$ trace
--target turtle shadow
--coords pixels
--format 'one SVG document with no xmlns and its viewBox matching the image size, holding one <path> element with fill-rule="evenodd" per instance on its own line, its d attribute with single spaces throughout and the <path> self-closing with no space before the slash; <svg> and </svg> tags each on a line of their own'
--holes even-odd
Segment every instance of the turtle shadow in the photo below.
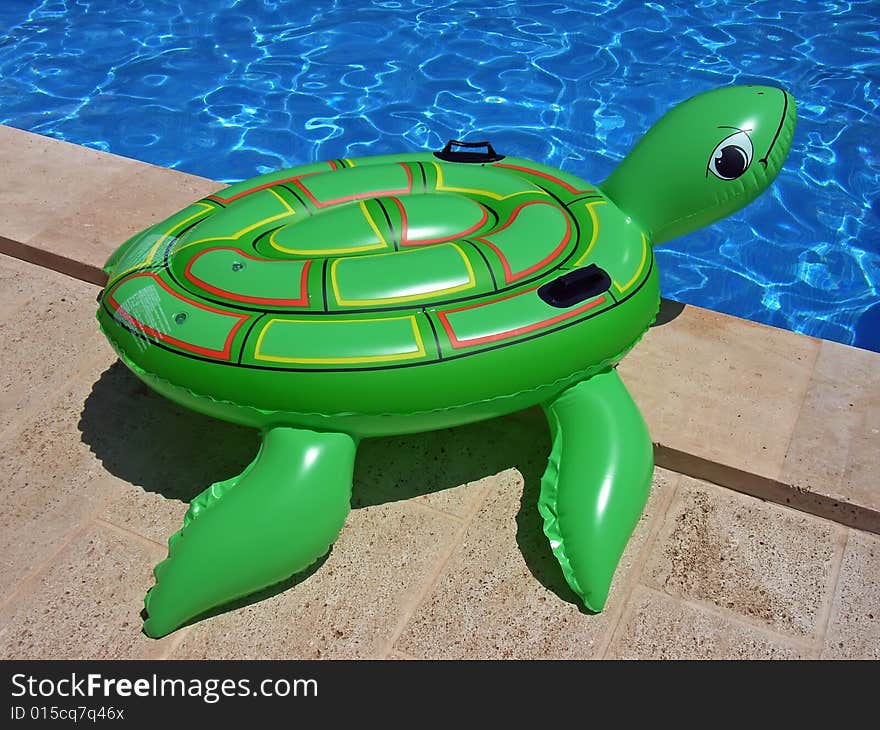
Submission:
<svg viewBox="0 0 880 730">
<path fill-rule="evenodd" d="M 422 498 L 428 506 L 470 519 L 481 501 L 468 498 L 467 490 L 480 488 L 473 483 L 512 468 L 518 470 L 524 481 L 517 518 L 517 544 L 533 577 L 564 601 L 580 606 L 580 601 L 567 584 L 542 529 L 543 521 L 537 509 L 540 481 L 550 449 L 549 431 L 542 413 L 537 408 L 517 414 L 457 428 L 394 437 L 366 439 L 359 446 L 353 482 L 352 509 Z M 82 439 L 109 473 L 147 492 L 187 504 L 210 484 L 240 473 L 258 453 L 259 435 L 255 430 L 224 422 L 181 408 L 151 391 L 118 360 L 100 375 L 85 402 L 78 425 Z M 300 573 L 248 597 L 216 608 L 192 622 L 262 600 L 299 584 L 319 569 L 323 560 Z"/>
<path fill-rule="evenodd" d="M 215 420 L 179 407 L 155 393 L 134 376 L 121 362 L 116 361 L 95 382 L 82 410 L 78 426 L 82 439 L 109 473 L 147 492 L 156 493 L 170 499 L 188 503 L 210 484 L 241 472 L 255 457 L 259 446 L 259 435 L 254 430 Z"/>
<path fill-rule="evenodd" d="M 677 301 L 665 298 L 661 298 L 659 310 L 654 322 L 650 327 L 657 327 L 665 325 L 677 318 L 683 311 L 686 305 Z"/>
</svg>

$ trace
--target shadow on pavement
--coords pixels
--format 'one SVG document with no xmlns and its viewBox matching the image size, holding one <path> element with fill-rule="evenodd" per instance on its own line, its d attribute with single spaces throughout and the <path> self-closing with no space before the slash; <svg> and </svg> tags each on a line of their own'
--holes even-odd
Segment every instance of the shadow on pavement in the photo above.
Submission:
<svg viewBox="0 0 880 730">
<path fill-rule="evenodd" d="M 567 585 L 542 530 L 543 521 L 537 509 L 541 478 L 550 449 L 549 433 L 541 411 L 534 410 L 463 427 L 420 434 L 364 440 L 359 447 L 353 483 L 352 505 L 354 509 L 418 497 L 473 482 L 515 467 L 525 480 L 517 522 L 517 543 L 534 578 L 566 602 L 581 604 Z M 212 483 L 240 473 L 256 455 L 260 436 L 255 430 L 212 419 L 181 408 L 151 391 L 118 361 L 100 376 L 85 403 L 78 426 L 83 440 L 110 473 L 149 492 L 187 503 Z M 294 586 L 319 569 L 323 560 L 303 572 L 246 599 L 211 611 L 212 615 L 271 596 Z"/>
<path fill-rule="evenodd" d="M 672 321 L 680 315 L 684 309 L 686 305 L 676 301 L 664 298 L 661 298 L 660 308 L 655 321 L 652 327 L 662 326 Z"/>
</svg>

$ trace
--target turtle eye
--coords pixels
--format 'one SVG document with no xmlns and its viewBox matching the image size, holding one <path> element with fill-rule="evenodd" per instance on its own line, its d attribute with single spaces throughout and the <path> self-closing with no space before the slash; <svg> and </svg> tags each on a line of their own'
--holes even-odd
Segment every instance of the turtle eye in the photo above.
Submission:
<svg viewBox="0 0 880 730">
<path fill-rule="evenodd" d="M 723 180 L 733 180 L 745 173 L 751 163 L 753 155 L 753 148 L 752 143 L 747 133 L 740 130 L 721 141 L 716 147 L 709 159 L 708 168 L 715 176 Z"/>
</svg>

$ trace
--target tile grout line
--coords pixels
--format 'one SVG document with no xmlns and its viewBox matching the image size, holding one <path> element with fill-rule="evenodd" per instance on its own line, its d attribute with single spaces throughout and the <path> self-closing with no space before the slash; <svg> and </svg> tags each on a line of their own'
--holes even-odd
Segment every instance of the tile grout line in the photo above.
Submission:
<svg viewBox="0 0 880 730">
<path fill-rule="evenodd" d="M 654 517 L 655 524 L 651 528 L 645 542 L 636 557 L 630 569 L 630 574 L 627 578 L 625 598 L 612 624 L 606 632 L 599 650 L 595 653 L 598 658 L 605 659 L 621 627 L 626 624 L 622 619 L 632 611 L 632 596 L 640 584 L 641 576 L 664 525 L 669 511 L 677 493 L 683 476 L 679 472 L 674 472 L 676 476 L 667 496 L 661 502 L 661 508 Z"/>
<path fill-rule="evenodd" d="M 713 489 L 722 490 L 727 496 L 732 495 L 736 498 L 744 498 L 744 501 L 756 500 L 765 505 L 770 505 L 784 512 L 794 519 L 812 519 L 833 525 L 835 529 L 860 531 L 870 535 L 878 535 L 875 530 L 850 525 L 839 521 L 831 517 L 801 508 L 794 504 L 778 501 L 770 497 L 725 486 L 714 481 L 682 472 L 682 476 L 709 484 Z"/>
<path fill-rule="evenodd" d="M 794 643 L 812 654 L 824 637 L 831 614 L 847 539 L 850 529 L 826 518 L 811 515 L 807 518 L 832 523 L 834 550 L 831 560 L 831 568 L 826 584 L 821 608 L 812 627 L 807 636 L 799 636 L 776 629 L 761 621 L 721 607 L 709 601 L 684 597 L 643 581 L 639 585 L 657 593 L 716 616 L 732 620 L 741 625 L 755 628 Z M 802 520 L 805 513 L 792 506 L 777 503 L 730 489 L 745 500 L 757 499 Z M 722 486 L 710 483 L 715 489 L 725 489 Z M 817 627 L 821 627 L 818 634 Z"/>
<path fill-rule="evenodd" d="M 828 631 L 837 601 L 838 595 L 842 590 L 842 586 L 840 586 L 842 567 L 849 539 L 849 530 L 838 526 L 835 537 L 835 552 L 833 556 L 831 569 L 828 581 L 826 585 L 828 595 L 823 602 L 820 613 L 815 624 L 815 647 L 816 653 L 815 658 L 820 658 L 826 644 Z"/>
<path fill-rule="evenodd" d="M 403 633 L 418 608 L 430 594 L 440 576 L 457 549 L 461 546 L 464 535 L 481 507 L 487 498 L 490 490 L 488 486 L 484 486 L 482 495 L 477 499 L 465 518 L 461 520 L 455 534 L 446 549 L 439 558 L 423 583 L 401 613 L 396 624 L 387 641 L 380 650 L 376 652 L 378 658 L 386 658 L 391 651 L 396 651 L 395 645 Z"/>
<path fill-rule="evenodd" d="M 739 625 L 746 628 L 755 629 L 770 635 L 774 638 L 811 652 L 813 648 L 813 641 L 811 636 L 799 636 L 785 633 L 755 619 L 722 608 L 713 603 L 669 593 L 657 587 L 640 582 L 640 588 L 666 598 L 678 601 L 699 612 L 712 615 L 716 617 Z"/>
<path fill-rule="evenodd" d="M 121 536 L 134 539 L 138 543 L 148 547 L 157 549 L 162 552 L 167 552 L 167 546 L 137 533 L 127 528 L 100 517 L 93 517 L 94 523 L 107 528 Z M 172 652 L 178 648 L 181 643 L 186 637 L 192 628 L 191 626 L 184 626 L 174 631 L 174 638 L 165 643 L 165 648 L 150 658 L 156 660 L 167 660 Z M 151 641 L 161 642 L 161 639 Z"/>
<path fill-rule="evenodd" d="M 609 656 L 617 638 L 634 614 L 635 610 L 635 605 L 633 599 L 637 591 L 641 588 L 641 584 L 637 583 L 631 588 L 627 597 L 626 602 L 620 611 L 620 615 L 614 625 L 607 633 L 607 640 L 605 640 L 601 652 L 597 653 L 596 658 L 603 660 L 616 660 L 615 656 Z"/>
<path fill-rule="evenodd" d="M 96 514 L 93 519 L 96 524 L 106 527 L 123 536 L 133 538 L 138 542 L 145 545 L 162 550 L 167 550 L 167 546 L 120 525 L 119 525 Z"/>
<path fill-rule="evenodd" d="M 436 516 L 440 516 L 452 519 L 457 523 L 462 523 L 468 518 L 443 510 L 426 503 L 419 501 L 418 498 L 412 501 L 413 506 L 423 510 L 428 513 Z"/>
<path fill-rule="evenodd" d="M 0 602 L 0 610 L 4 610 L 23 594 L 27 594 L 27 589 L 43 574 L 47 571 L 65 549 L 77 538 L 86 532 L 95 522 L 94 516 L 90 516 L 84 519 L 77 525 L 72 528 L 68 536 L 60 542 L 57 548 L 53 551 L 30 572 L 18 582 L 16 586 L 8 596 Z"/>
<path fill-rule="evenodd" d="M 399 656 L 393 657 L 384 656 L 379 659 L 385 659 L 393 661 L 423 661 L 420 658 L 398 650 L 392 650 Z"/>
<path fill-rule="evenodd" d="M 397 641 L 402 635 L 417 609 L 428 595 L 447 564 L 458 547 L 469 525 L 467 522 L 461 522 L 449 544 L 436 562 L 425 580 L 412 598 L 404 607 L 400 614 L 393 630 L 389 635 L 388 639 L 377 653 L 379 658 L 385 658 L 394 648 Z"/>
</svg>

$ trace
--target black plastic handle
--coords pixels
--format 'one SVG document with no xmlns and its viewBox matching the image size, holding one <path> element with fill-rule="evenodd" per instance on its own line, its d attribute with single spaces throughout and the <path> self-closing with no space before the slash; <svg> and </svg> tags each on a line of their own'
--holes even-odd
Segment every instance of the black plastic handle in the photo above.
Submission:
<svg viewBox="0 0 880 730">
<path fill-rule="evenodd" d="M 607 291 L 611 285 L 611 279 L 607 272 L 594 264 L 585 267 L 576 269 L 540 287 L 537 292 L 540 298 L 552 306 L 560 308 L 566 308 Z"/>
<path fill-rule="evenodd" d="M 474 163 L 487 163 L 494 162 L 504 159 L 505 155 L 498 154 L 494 149 L 491 143 L 487 141 L 475 142 L 467 142 L 456 140 L 449 140 L 443 149 L 438 152 L 433 152 L 435 156 L 442 160 L 451 162 Z M 487 151 L 483 152 L 458 151 L 453 149 L 453 146 L 467 148 L 471 149 L 485 147 Z"/>
</svg>

